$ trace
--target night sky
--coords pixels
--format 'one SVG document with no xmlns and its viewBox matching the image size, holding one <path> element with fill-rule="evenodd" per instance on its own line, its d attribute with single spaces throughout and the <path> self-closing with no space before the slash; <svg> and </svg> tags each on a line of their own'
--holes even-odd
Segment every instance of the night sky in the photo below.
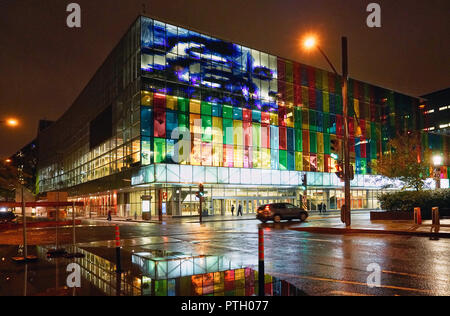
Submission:
<svg viewBox="0 0 450 316">
<path fill-rule="evenodd" d="M 340 39 L 343 34 L 349 38 L 349 71 L 352 78 L 364 81 L 415 96 L 450 87 L 450 1 L 446 0 L 259 0 L 164 0 L 160 1 L 124 0 L 0 0 L 0 119 L 10 116 L 18 117 L 23 125 L 15 129 L 10 129 L 0 126 L 0 159 L 10 155 L 36 137 L 38 119 L 56 120 L 66 111 L 137 16 L 142 10 L 142 4 L 146 3 L 148 15 L 280 56 L 324 69 L 330 70 L 326 62 L 318 52 L 305 53 L 298 44 L 304 34 L 314 32 L 320 39 L 320 45 L 340 72 Z M 372 2 L 378 2 L 382 8 L 382 27 L 377 30 L 366 27 L 366 6 Z M 82 29 L 71 29 L 66 26 L 66 6 L 73 1 L 81 5 L 82 12 Z"/>
</svg>

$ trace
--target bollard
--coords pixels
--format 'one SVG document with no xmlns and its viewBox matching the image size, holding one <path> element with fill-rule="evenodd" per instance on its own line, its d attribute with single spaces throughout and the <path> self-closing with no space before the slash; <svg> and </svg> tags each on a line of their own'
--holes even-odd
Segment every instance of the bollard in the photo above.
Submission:
<svg viewBox="0 0 450 316">
<path fill-rule="evenodd" d="M 415 208 L 414 209 L 414 220 L 415 224 L 420 225 L 422 225 L 422 223 L 421 210 L 419 207 Z"/>
<path fill-rule="evenodd" d="M 259 275 L 258 279 L 259 289 L 259 296 L 265 296 L 265 283 L 264 262 L 264 232 L 262 227 L 259 227 L 258 232 L 258 241 L 259 245 L 258 249 L 259 259 Z"/>
<path fill-rule="evenodd" d="M 116 251 L 116 271 L 117 273 L 121 273 L 122 272 L 121 265 L 121 257 L 120 238 L 120 233 L 119 226 L 116 226 L 115 231 L 115 237 L 116 243 L 115 241 Z"/>
<path fill-rule="evenodd" d="M 435 226 L 440 226 L 440 219 L 439 208 L 437 207 L 433 207 L 432 210 L 432 225 Z"/>
</svg>

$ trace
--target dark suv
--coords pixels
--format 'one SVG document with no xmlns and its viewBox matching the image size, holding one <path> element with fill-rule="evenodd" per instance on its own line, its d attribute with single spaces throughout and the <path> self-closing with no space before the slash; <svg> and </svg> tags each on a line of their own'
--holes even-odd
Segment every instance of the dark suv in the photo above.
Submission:
<svg viewBox="0 0 450 316">
<path fill-rule="evenodd" d="M 5 212 L 0 211 L 0 224 L 4 223 L 8 223 L 15 222 L 17 220 L 16 215 L 12 212 L 9 211 Z"/>
<path fill-rule="evenodd" d="M 303 222 L 307 219 L 309 215 L 307 211 L 302 208 L 293 205 L 288 203 L 277 203 L 273 204 L 269 204 L 263 205 L 258 208 L 257 217 L 260 221 L 264 223 L 268 221 L 273 221 L 278 224 L 281 220 L 285 220 L 300 219 L 301 222 Z"/>
</svg>

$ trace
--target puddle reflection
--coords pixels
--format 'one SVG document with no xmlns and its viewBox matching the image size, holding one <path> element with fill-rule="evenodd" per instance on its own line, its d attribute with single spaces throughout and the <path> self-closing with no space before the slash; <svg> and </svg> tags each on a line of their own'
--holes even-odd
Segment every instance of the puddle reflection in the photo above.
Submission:
<svg viewBox="0 0 450 316">
<path fill-rule="evenodd" d="M 121 265 L 125 270 L 120 274 L 116 273 L 116 264 L 108 259 L 82 248 L 71 246 L 65 247 L 68 252 L 82 253 L 85 257 L 72 259 L 60 258 L 47 258 L 48 247 L 37 246 L 35 251 L 40 260 L 36 263 L 22 265 L 6 260 L 0 261 L 0 296 L 20 296 L 24 295 L 39 296 L 251 296 L 258 295 L 258 274 L 255 270 L 240 265 L 236 265 L 224 256 L 195 255 L 158 250 L 148 250 L 122 257 L 125 262 Z M 266 274 L 265 279 L 266 296 L 291 296 L 304 295 L 301 291 L 287 282 Z M 67 266 L 72 263 L 76 263 L 80 266 L 81 287 L 76 289 L 68 287 L 66 282 L 73 270 L 67 271 Z"/>
</svg>

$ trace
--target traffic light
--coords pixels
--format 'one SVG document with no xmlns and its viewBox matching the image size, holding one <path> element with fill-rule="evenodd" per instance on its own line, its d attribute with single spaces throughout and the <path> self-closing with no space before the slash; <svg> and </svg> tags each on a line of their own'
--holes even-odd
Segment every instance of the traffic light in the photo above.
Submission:
<svg viewBox="0 0 450 316">
<path fill-rule="evenodd" d="M 330 142 L 330 146 L 331 152 L 337 154 L 337 156 L 340 152 L 340 144 L 338 140 L 336 139 L 332 139 Z"/>
<path fill-rule="evenodd" d="M 343 162 L 339 162 L 336 166 L 337 170 L 337 172 L 335 173 L 341 181 L 342 181 L 346 180 L 344 178 L 344 167 L 342 163 Z"/>
<path fill-rule="evenodd" d="M 306 188 L 307 186 L 307 174 L 304 174 L 302 177 L 302 186 Z"/>
<path fill-rule="evenodd" d="M 204 195 L 204 187 L 202 183 L 200 183 L 199 186 L 199 194 L 202 198 Z"/>
</svg>

